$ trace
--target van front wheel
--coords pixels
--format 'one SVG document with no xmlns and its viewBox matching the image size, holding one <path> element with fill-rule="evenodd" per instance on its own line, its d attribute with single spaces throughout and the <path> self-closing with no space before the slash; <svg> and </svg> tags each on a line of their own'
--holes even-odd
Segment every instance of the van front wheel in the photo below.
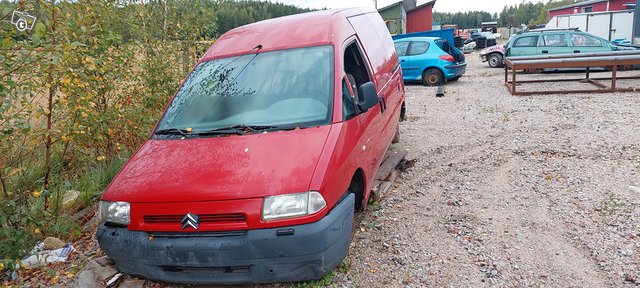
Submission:
<svg viewBox="0 0 640 288">
<path fill-rule="evenodd" d="M 399 125 L 398 123 L 396 130 L 396 131 L 392 140 L 393 145 L 394 144 L 399 143 L 400 139 L 400 134 Z"/>
<path fill-rule="evenodd" d="M 423 72 L 422 79 L 422 84 L 426 86 L 439 86 L 443 84 L 444 84 L 444 77 L 442 73 L 437 69 L 431 68 L 433 69 L 428 69 Z"/>
</svg>

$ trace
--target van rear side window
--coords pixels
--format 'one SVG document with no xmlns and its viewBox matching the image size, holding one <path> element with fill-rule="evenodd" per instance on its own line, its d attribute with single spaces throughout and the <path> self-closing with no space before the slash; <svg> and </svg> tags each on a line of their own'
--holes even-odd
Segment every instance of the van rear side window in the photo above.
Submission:
<svg viewBox="0 0 640 288">
<path fill-rule="evenodd" d="M 350 83 L 351 85 L 355 85 L 354 93 L 357 93 L 357 89 L 363 84 L 367 82 L 371 81 L 366 62 L 365 61 L 356 42 L 351 43 L 345 51 L 344 60 L 344 65 L 345 73 L 349 78 L 349 75 L 353 76 L 355 83 Z"/>
</svg>

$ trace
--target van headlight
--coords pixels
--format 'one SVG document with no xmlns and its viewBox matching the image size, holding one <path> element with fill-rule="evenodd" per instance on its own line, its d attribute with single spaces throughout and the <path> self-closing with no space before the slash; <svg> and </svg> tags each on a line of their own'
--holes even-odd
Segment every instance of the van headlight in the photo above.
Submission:
<svg viewBox="0 0 640 288">
<path fill-rule="evenodd" d="M 263 220 L 272 220 L 309 215 L 316 213 L 326 206 L 326 201 L 320 193 L 315 191 L 300 193 L 288 194 L 265 197 L 263 202 L 262 217 Z"/>
<path fill-rule="evenodd" d="M 127 202 L 118 202 L 104 201 L 100 201 L 99 210 L 99 219 L 101 223 L 108 222 L 116 224 L 127 225 L 130 223 L 130 204 Z"/>
</svg>

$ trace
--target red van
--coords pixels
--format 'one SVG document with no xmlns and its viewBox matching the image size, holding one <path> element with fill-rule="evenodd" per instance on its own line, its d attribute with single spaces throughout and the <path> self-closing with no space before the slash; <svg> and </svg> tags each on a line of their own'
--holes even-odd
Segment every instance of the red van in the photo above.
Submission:
<svg viewBox="0 0 640 288">
<path fill-rule="evenodd" d="M 178 90 L 150 137 L 131 158 L 106 189 L 100 201 L 100 225 L 97 231 L 98 244 L 122 272 L 168 282 L 228 284 L 301 281 L 319 278 L 336 267 L 347 254 L 351 239 L 354 211 L 366 205 L 375 175 L 388 147 L 399 136 L 398 123 L 404 115 L 404 89 L 399 61 L 391 38 L 379 14 L 371 9 L 358 8 L 315 12 L 273 19 L 240 27 L 223 34 L 200 60 Z"/>
</svg>

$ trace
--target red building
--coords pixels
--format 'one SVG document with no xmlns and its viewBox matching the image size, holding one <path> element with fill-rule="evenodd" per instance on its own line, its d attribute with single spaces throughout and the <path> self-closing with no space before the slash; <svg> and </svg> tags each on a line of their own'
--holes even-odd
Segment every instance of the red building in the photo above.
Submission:
<svg viewBox="0 0 640 288">
<path fill-rule="evenodd" d="M 420 5 L 411 10 L 407 12 L 406 33 L 428 31 L 432 30 L 433 14 L 433 8 L 436 1 L 437 0 L 433 0 Z"/>
<path fill-rule="evenodd" d="M 597 12 L 618 11 L 622 10 L 633 9 L 635 5 L 634 0 L 589 0 L 568 5 L 552 9 L 549 10 L 549 19 L 553 18 L 554 16 L 583 13 Z"/>
</svg>

